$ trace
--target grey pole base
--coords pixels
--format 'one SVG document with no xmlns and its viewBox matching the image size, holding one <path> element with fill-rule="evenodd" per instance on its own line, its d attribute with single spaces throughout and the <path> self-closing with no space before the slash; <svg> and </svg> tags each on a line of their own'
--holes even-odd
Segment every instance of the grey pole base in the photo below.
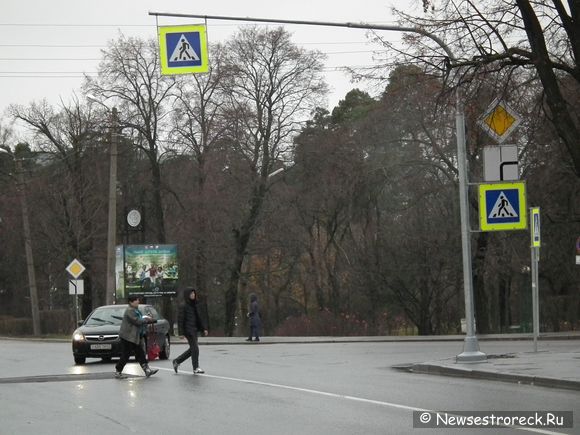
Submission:
<svg viewBox="0 0 580 435">
<path fill-rule="evenodd" d="M 456 356 L 456 363 L 476 363 L 488 361 L 486 354 L 480 351 L 478 341 L 476 336 L 466 336 L 464 343 L 464 351 L 460 354 Z"/>
</svg>

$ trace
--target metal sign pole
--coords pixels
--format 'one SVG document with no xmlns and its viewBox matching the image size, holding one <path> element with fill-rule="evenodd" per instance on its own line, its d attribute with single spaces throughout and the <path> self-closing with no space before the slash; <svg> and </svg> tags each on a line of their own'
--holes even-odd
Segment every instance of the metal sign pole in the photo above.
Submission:
<svg viewBox="0 0 580 435">
<path fill-rule="evenodd" d="M 75 327 L 78 326 L 79 318 L 79 314 L 78 295 L 78 291 L 77 287 L 76 280 L 69 280 L 69 281 L 73 286 L 75 290 L 74 299 L 75 297 Z"/>
<path fill-rule="evenodd" d="M 533 319 L 533 332 L 534 352 L 538 352 L 538 344 L 537 344 L 539 333 L 539 302 L 538 279 L 538 267 L 537 252 L 537 248 L 531 247 L 532 269 L 532 297 Z"/>
<path fill-rule="evenodd" d="M 540 224 L 540 211 L 539 207 L 530 208 L 530 223 L 531 245 L 531 255 L 532 293 L 533 331 L 534 352 L 538 352 L 538 341 L 540 329 L 539 322 L 539 265 L 541 241 Z"/>
</svg>

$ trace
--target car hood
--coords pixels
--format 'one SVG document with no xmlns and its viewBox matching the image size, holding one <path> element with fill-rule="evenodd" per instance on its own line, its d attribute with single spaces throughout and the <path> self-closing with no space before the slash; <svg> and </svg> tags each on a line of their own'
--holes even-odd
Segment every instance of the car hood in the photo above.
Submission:
<svg viewBox="0 0 580 435">
<path fill-rule="evenodd" d="M 120 325 L 81 325 L 76 331 L 80 332 L 85 335 L 100 335 L 115 334 L 119 334 L 120 329 Z"/>
</svg>

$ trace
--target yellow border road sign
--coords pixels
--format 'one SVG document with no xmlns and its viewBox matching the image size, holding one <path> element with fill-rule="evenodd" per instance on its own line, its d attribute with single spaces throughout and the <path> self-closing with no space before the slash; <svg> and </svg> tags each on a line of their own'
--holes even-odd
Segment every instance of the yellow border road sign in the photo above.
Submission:
<svg viewBox="0 0 580 435">
<path fill-rule="evenodd" d="M 541 244 L 540 218 L 540 209 L 541 208 L 537 207 L 530 208 L 531 218 L 530 224 L 531 240 L 531 246 L 540 248 Z"/>
<path fill-rule="evenodd" d="M 167 26 L 159 27 L 159 40 L 161 71 L 161 75 L 172 75 L 198 73 L 203 73 L 208 72 L 209 68 L 206 31 L 206 25 L 185 25 L 183 26 Z"/>
<path fill-rule="evenodd" d="M 527 215 L 525 186 L 525 182 L 513 182 L 511 183 L 504 183 L 482 184 L 479 187 L 479 199 L 480 227 L 482 231 L 493 231 L 510 230 L 527 229 Z"/>
</svg>

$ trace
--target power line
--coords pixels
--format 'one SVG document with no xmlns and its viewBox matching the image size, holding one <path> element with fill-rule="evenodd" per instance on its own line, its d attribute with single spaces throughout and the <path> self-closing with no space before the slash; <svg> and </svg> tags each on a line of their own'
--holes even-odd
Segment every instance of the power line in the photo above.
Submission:
<svg viewBox="0 0 580 435">
<path fill-rule="evenodd" d="M 97 74 L 96 70 L 91 72 L 80 71 L 0 71 L 0 74 Z"/>
<path fill-rule="evenodd" d="M 154 24 L 67 24 L 45 23 L 0 23 L 0 27 L 84 27 L 82 28 L 91 27 L 153 27 L 157 26 Z"/>
<path fill-rule="evenodd" d="M 25 48 L 107 48 L 107 45 L 82 45 L 60 44 L 0 44 L 0 47 Z M 329 42 L 295 42 L 295 45 L 301 46 L 302 45 L 358 45 L 362 44 L 367 45 L 370 43 L 367 41 L 333 41 Z"/>
<path fill-rule="evenodd" d="M 18 75 L 3 75 L 6 73 L 0 73 L 0 79 L 3 78 L 82 78 L 85 76 L 83 75 L 67 75 L 69 76 L 63 75 L 44 76 L 42 75 L 28 75 L 24 76 Z"/>
<path fill-rule="evenodd" d="M 104 48 L 108 46 L 104 45 L 69 45 L 47 44 L 0 44 L 0 47 L 13 47 L 17 48 L 21 47 L 32 48 L 36 47 L 41 48 Z"/>
<path fill-rule="evenodd" d="M 101 58 L 8 58 L 0 57 L 0 61 L 98 61 L 103 59 Z M 351 54 L 374 53 L 386 53 L 388 50 L 358 50 L 356 51 L 347 51 L 325 52 L 320 52 L 326 55 Z"/>
</svg>

